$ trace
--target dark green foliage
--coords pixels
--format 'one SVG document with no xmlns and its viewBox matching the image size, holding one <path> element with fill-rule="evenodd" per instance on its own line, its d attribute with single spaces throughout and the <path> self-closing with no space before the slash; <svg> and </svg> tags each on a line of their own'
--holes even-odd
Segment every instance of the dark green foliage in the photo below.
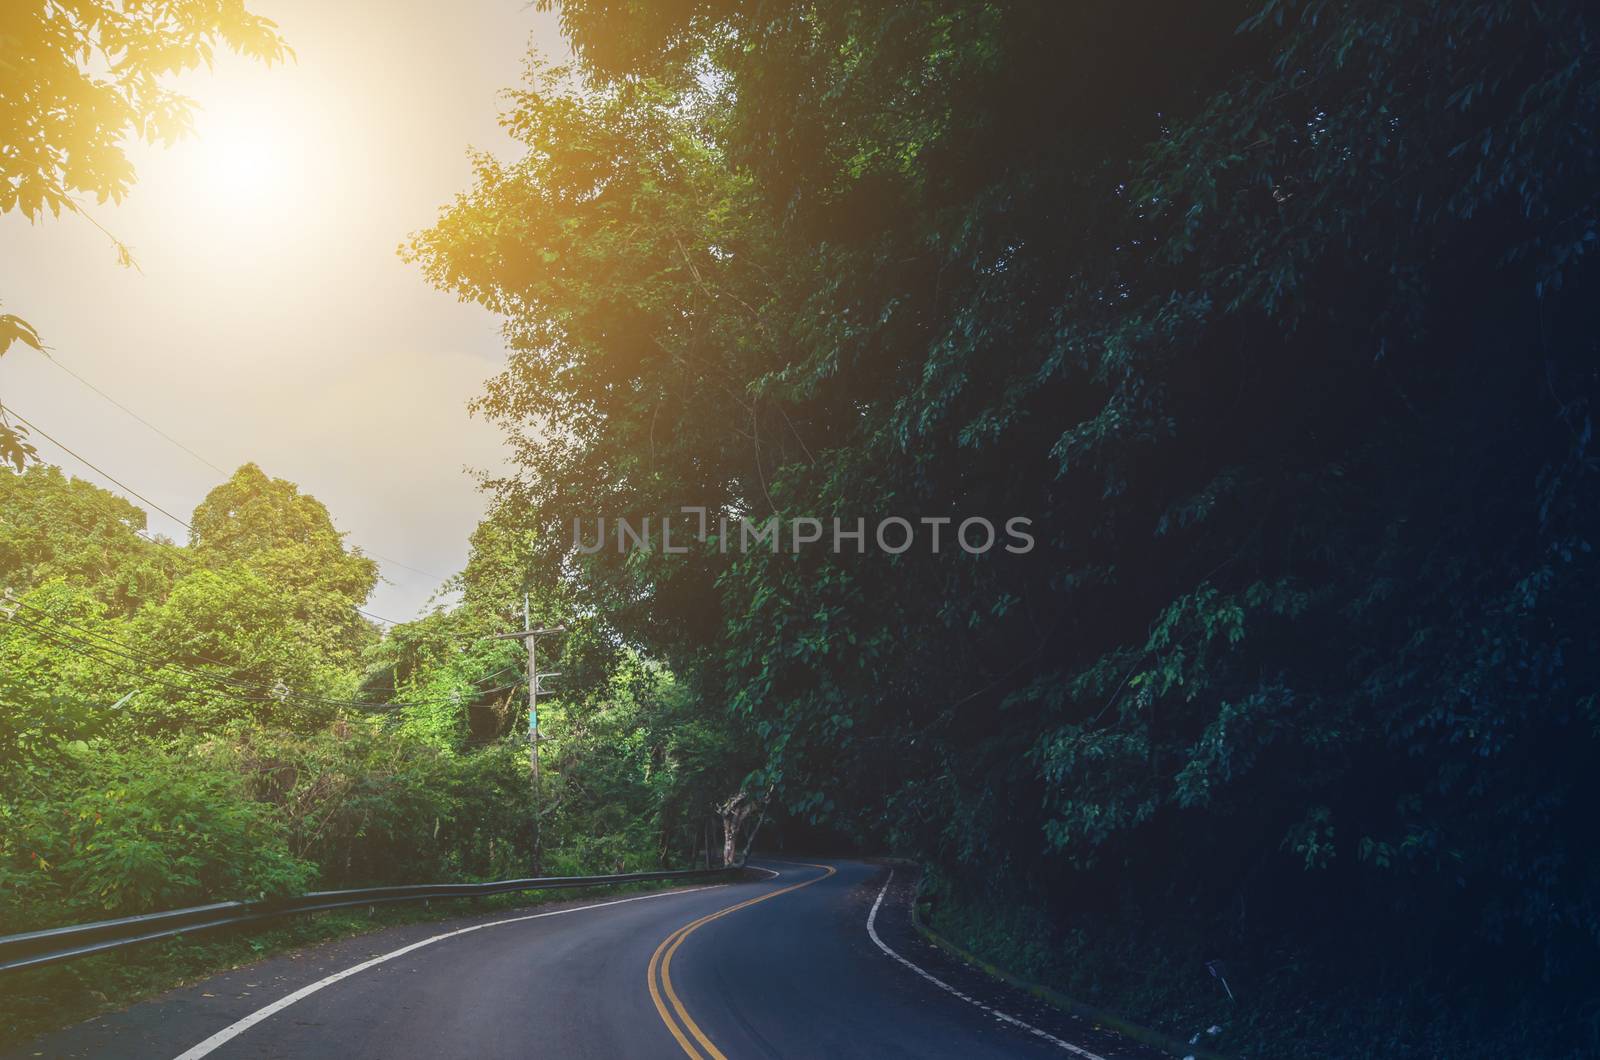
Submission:
<svg viewBox="0 0 1600 1060">
<path fill-rule="evenodd" d="M 381 734 L 369 725 L 340 723 L 325 732 L 302 736 L 270 731 L 245 733 L 220 750 L 234 773 L 243 776 L 254 799 L 275 807 L 285 824 L 288 849 L 318 866 L 321 886 L 337 887 L 516 874 L 526 862 L 526 848 L 517 841 L 526 821 L 525 764 L 504 744 L 475 756 L 456 757 L 415 738 Z"/>
<path fill-rule="evenodd" d="M 528 147 L 517 163 L 481 162 L 478 185 L 412 246 L 433 279 L 506 315 L 513 359 L 481 404 L 514 431 L 542 430 L 500 492 L 523 513 L 546 566 L 577 573 L 580 601 L 604 611 L 757 735 L 787 811 L 929 855 L 960 877 L 1009 872 L 1064 924 L 1161 939 L 1187 983 L 1201 954 L 1236 967 L 1241 1049 L 1276 1056 L 1290 1024 L 1319 1055 L 1395 1055 L 1370 1026 L 1331 1019 L 1320 1039 L 1288 1015 L 1321 999 L 1415 996 L 1480 1006 L 1472 1036 L 1484 1049 L 1528 1047 L 1518 1027 L 1547 1026 L 1546 1054 L 1594 1047 L 1600 869 L 1586 823 L 1596 742 L 1595 487 L 1592 422 L 1600 114 L 1593 11 L 1579 3 L 955 4 L 574 2 L 561 5 L 587 92 L 539 81 L 514 98 L 507 125 Z M 572 554 L 570 520 L 672 514 L 684 503 L 751 517 L 1031 516 L 1040 544 L 1029 556 L 883 555 Z M 1415 1024 L 1416 1056 L 1458 1045 Z"/>
</svg>

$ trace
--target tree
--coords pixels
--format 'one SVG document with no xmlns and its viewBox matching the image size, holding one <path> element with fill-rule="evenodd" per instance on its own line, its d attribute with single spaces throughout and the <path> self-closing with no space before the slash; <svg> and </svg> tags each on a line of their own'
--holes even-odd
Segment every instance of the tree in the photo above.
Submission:
<svg viewBox="0 0 1600 1060">
<path fill-rule="evenodd" d="M 253 464 L 246 464 L 205 496 L 191 517 L 190 551 L 198 564 L 219 572 L 238 567 L 269 580 L 275 593 L 288 595 L 299 626 L 327 661 L 347 665 L 375 639 L 373 629 L 357 610 L 377 584 L 378 564 L 343 545 L 343 534 L 336 530 L 325 506 L 286 480 L 270 478 Z"/>
<path fill-rule="evenodd" d="M 145 514 L 125 500 L 88 483 L 67 479 L 56 468 L 34 464 L 21 474 L 0 477 L 6 515 L 0 529 L 0 586 L 15 595 L 0 646 L 19 683 L 40 697 L 66 696 L 104 708 L 133 690 L 139 693 L 113 720 L 119 732 L 214 731 L 245 718 L 304 730 L 326 724 L 355 690 L 357 661 L 379 636 L 358 611 L 377 580 L 374 561 L 347 551 L 324 506 L 286 481 L 270 479 L 250 464 L 209 494 L 193 514 L 192 544 L 187 548 L 139 536 Z"/>
<path fill-rule="evenodd" d="M 21 475 L 0 474 L 0 587 L 20 594 L 55 578 L 91 592 L 95 597 L 125 617 L 144 603 L 162 597 L 183 564 L 172 548 L 141 536 L 147 524 L 145 512 L 125 499 L 82 480 L 69 478 L 53 465 L 32 464 Z"/>
<path fill-rule="evenodd" d="M 1600 863 L 1582 837 L 1600 629 L 1583 602 L 1597 574 L 1591 409 L 1600 89 L 1586 51 L 1600 29 L 1585 5 L 1290 4 L 974 5 L 952 2 L 639 5 L 580 0 L 561 5 L 579 76 L 530 82 L 506 115 L 524 157 L 480 162 L 475 184 L 410 249 L 433 281 L 505 315 L 510 361 L 479 403 L 514 438 L 520 474 L 494 485 L 523 514 L 546 567 L 572 572 L 577 597 L 668 663 L 702 703 L 723 703 L 761 739 L 766 782 L 789 816 L 915 849 L 982 884 L 997 863 L 1016 867 L 1073 931 L 1118 931 L 1149 909 L 1189 910 L 1160 928 L 1270 960 L 1334 969 L 1353 938 L 1386 955 L 1386 976 L 1429 982 L 1446 950 L 1488 998 L 1506 977 L 1592 974 Z M 687 553 L 573 549 L 572 519 L 659 517 L 690 503 L 729 517 L 1030 516 L 1042 532 L 1028 556 L 747 554 L 710 542 Z M 1593 1011 L 1571 991 L 1541 1000 L 1572 1027 Z"/>
</svg>

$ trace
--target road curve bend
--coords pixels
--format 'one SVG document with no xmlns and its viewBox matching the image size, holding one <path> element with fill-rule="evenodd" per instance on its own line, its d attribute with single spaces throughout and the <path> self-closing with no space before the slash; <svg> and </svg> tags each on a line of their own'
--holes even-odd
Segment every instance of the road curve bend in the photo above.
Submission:
<svg viewBox="0 0 1600 1060">
<path fill-rule="evenodd" d="M 39 1039 L 3 1058 L 70 1057 L 208 1060 L 299 1058 L 338 1060 L 487 1060 L 530 1057 L 724 1060 L 858 1056 L 938 1058 L 1047 1057 L 1086 1060 L 1151 1060 L 1160 1054 L 1117 1037 L 968 968 L 922 941 L 909 923 L 910 879 L 883 866 L 850 861 L 786 862 L 757 859 L 766 878 L 390 928 L 259 962 Z"/>
</svg>

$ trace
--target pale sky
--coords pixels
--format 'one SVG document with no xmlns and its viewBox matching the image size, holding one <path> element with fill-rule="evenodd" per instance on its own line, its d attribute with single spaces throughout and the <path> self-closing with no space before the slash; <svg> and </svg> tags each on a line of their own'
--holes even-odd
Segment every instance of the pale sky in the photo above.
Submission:
<svg viewBox="0 0 1600 1060">
<path fill-rule="evenodd" d="M 120 268 L 108 239 L 85 220 L 68 217 L 32 225 L 15 213 L 0 217 L 0 305 L 30 321 L 61 362 L 205 458 L 228 470 L 250 460 L 323 500 L 350 544 L 443 577 L 460 569 L 485 501 L 464 469 L 501 467 L 500 435 L 464 408 L 504 360 L 496 318 L 429 288 L 395 248 L 470 181 L 468 146 L 507 156 L 512 145 L 496 124 L 500 91 L 517 83 L 531 38 L 547 55 L 563 54 L 553 15 L 536 13 L 525 0 L 463 0 L 447 5 L 415 0 L 253 0 L 248 7 L 276 21 L 298 58 L 270 69 L 229 55 L 177 83 L 201 104 L 196 135 L 171 148 L 132 145 L 139 181 L 122 205 L 90 206 L 94 219 L 132 248 L 141 271 Z M 0 359 L 0 395 L 23 416 L 155 503 L 185 517 L 220 477 L 19 343 Z M 412 618 L 436 588 L 435 580 L 383 562 L 384 578 L 367 609 L 392 619 Z M 37 437 L 40 455 L 82 478 L 122 491 Z M 150 529 L 185 542 L 183 528 L 150 510 Z"/>
</svg>

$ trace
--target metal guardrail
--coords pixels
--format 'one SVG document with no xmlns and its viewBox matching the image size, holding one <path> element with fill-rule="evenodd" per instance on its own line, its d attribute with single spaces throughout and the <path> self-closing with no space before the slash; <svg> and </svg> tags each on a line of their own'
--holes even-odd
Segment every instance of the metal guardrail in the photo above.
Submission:
<svg viewBox="0 0 1600 1060">
<path fill-rule="evenodd" d="M 529 890 L 570 889 L 669 880 L 690 880 L 723 877 L 739 870 L 739 865 L 716 869 L 646 872 L 577 877 L 544 877 L 473 883 L 424 884 L 313 892 L 284 899 L 256 902 L 228 902 L 0 936 L 0 973 L 59 962 L 133 945 L 220 927 L 249 924 L 289 915 L 388 903 L 483 896 Z"/>
</svg>

